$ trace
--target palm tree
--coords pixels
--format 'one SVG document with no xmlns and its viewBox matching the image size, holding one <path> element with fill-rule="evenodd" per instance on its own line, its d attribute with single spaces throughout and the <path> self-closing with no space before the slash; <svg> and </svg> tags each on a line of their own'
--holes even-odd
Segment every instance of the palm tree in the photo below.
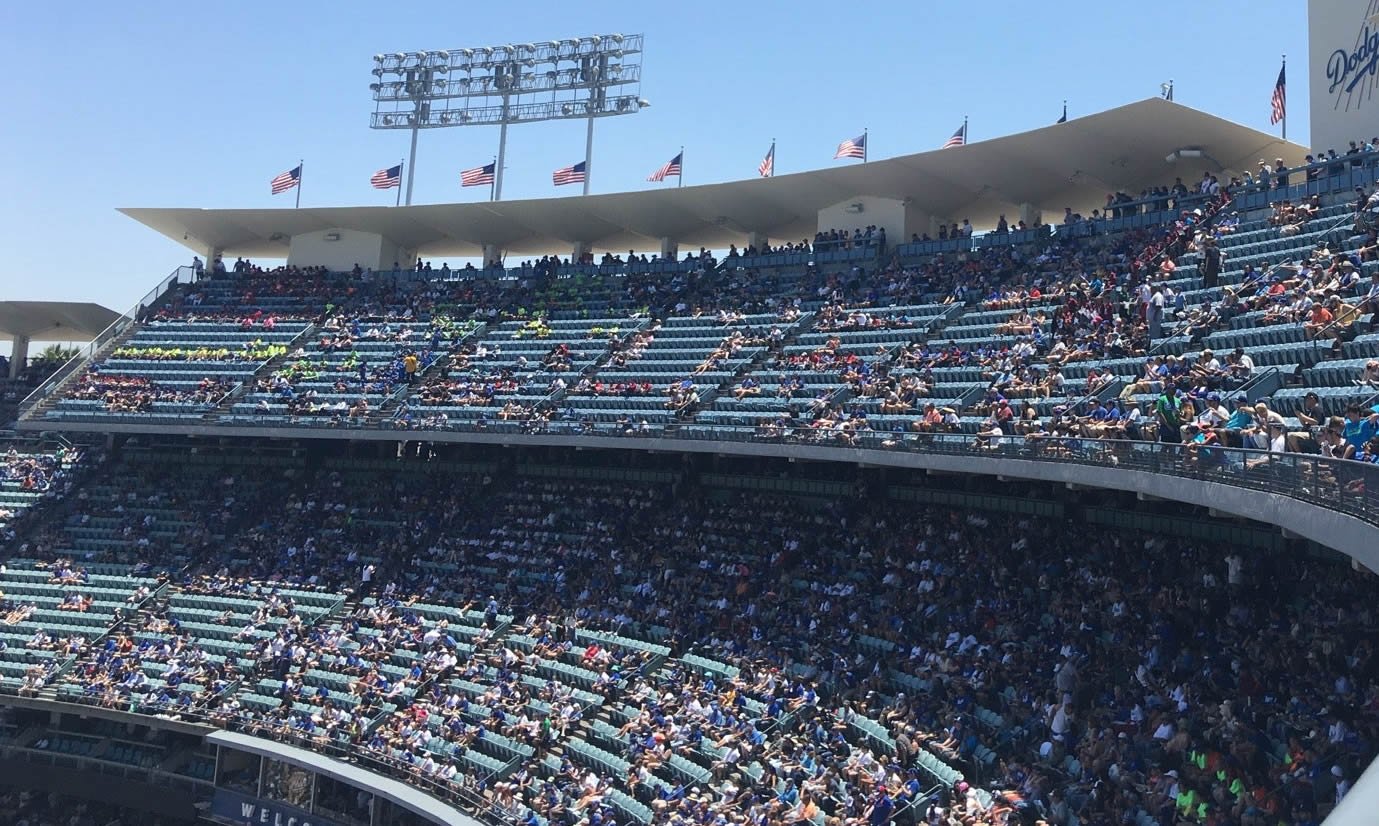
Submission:
<svg viewBox="0 0 1379 826">
<path fill-rule="evenodd" d="M 32 362 L 45 364 L 58 365 L 66 362 L 79 354 L 80 348 L 65 346 L 56 342 L 47 346 L 32 358 Z"/>
</svg>

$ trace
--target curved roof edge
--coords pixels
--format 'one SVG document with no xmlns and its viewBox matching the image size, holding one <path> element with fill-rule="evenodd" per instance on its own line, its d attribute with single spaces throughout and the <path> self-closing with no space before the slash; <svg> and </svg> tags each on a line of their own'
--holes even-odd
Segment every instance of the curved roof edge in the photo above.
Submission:
<svg viewBox="0 0 1379 826">
<path fill-rule="evenodd" d="M 86 302 L 33 301 L 8 300 L 0 302 L 0 341 L 10 341 L 17 337 L 26 337 L 34 341 L 89 341 L 110 326 L 121 315 L 99 304 Z"/>
<path fill-rule="evenodd" d="M 900 200 L 917 225 L 927 229 L 929 218 L 956 222 L 969 217 L 978 226 L 993 226 L 999 214 L 1017 215 L 1026 204 L 1055 219 L 1066 206 L 1085 212 L 1104 205 L 1106 193 L 1116 190 L 1135 192 L 1182 178 L 1190 185 L 1206 171 L 1230 174 L 1254 168 L 1259 159 L 1280 157 L 1291 167 L 1301 163 L 1307 148 L 1200 111 L 1156 97 L 1045 127 L 955 147 L 778 176 L 683 187 L 570 197 L 389 207 L 320 207 L 255 209 L 125 208 L 119 211 L 199 253 L 218 248 L 226 256 L 286 258 L 292 236 L 335 229 L 374 233 L 425 257 L 480 257 L 486 243 L 518 255 L 567 254 L 577 241 L 601 250 L 658 250 L 661 237 L 686 245 L 722 249 L 756 231 L 776 240 L 799 240 L 815 234 L 820 210 L 863 196 Z"/>
<path fill-rule="evenodd" d="M 62 431 L 217 438 L 376 441 L 408 441 L 421 438 L 431 442 L 545 446 L 672 453 L 705 453 L 846 463 L 937 472 L 998 476 L 1130 492 L 1161 499 L 1208 507 L 1223 513 L 1266 523 L 1347 555 L 1372 571 L 1379 571 L 1379 528 L 1357 517 L 1291 495 L 1222 482 L 1116 466 L 987 455 L 978 452 L 942 453 L 763 442 L 624 436 L 535 435 L 485 432 L 333 429 L 254 426 L 214 426 L 21 420 L 16 427 L 24 431 Z"/>
<path fill-rule="evenodd" d="M 205 742 L 273 758 L 334 778 L 354 788 L 370 792 L 433 823 L 448 826 L 483 826 L 479 820 L 406 783 L 313 751 L 267 739 L 224 730 L 207 724 L 65 701 L 60 698 L 0 695 L 0 705 L 104 719 L 123 724 L 136 724 L 205 738 Z"/>
<path fill-rule="evenodd" d="M 338 780 L 356 789 L 367 791 L 436 824 L 448 826 L 482 826 L 479 820 L 401 781 L 372 772 L 358 766 L 302 748 L 235 732 L 217 731 L 204 737 L 207 743 L 236 749 L 286 762 Z"/>
</svg>

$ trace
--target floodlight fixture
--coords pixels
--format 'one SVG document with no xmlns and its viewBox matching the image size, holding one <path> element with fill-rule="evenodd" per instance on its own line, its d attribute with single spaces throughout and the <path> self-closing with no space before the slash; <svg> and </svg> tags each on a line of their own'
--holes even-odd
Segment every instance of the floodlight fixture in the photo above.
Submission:
<svg viewBox="0 0 1379 826">
<path fill-rule="evenodd" d="M 640 96 L 642 35 L 615 34 L 443 50 L 375 54 L 372 73 L 380 81 L 369 85 L 375 105 L 370 125 L 377 129 L 409 129 L 412 133 L 405 201 L 411 205 L 417 138 L 420 129 L 470 125 L 496 125 L 500 126 L 493 198 L 502 197 L 507 126 L 511 123 L 580 118 L 589 120 L 586 142 L 584 193 L 588 193 L 591 178 L 593 119 L 634 113 L 651 104 Z"/>
</svg>

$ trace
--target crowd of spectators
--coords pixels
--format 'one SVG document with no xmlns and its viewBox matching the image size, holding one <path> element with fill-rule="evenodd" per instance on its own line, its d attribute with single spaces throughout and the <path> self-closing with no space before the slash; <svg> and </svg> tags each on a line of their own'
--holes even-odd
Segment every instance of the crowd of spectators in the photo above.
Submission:
<svg viewBox="0 0 1379 826">
<path fill-rule="evenodd" d="M 0 793 L 0 826 L 162 826 L 168 824 L 193 822 L 191 818 L 159 817 L 141 809 L 94 801 L 82 797 L 51 792 L 45 794 L 29 789 L 19 789 L 10 787 Z"/>
<path fill-rule="evenodd" d="M 224 361 L 265 362 L 286 354 L 287 349 L 284 345 L 269 344 L 258 340 L 245 343 L 240 348 L 206 347 L 121 346 L 111 351 L 109 358 L 157 361 Z"/>
<path fill-rule="evenodd" d="M 80 462 L 82 451 L 61 446 L 51 451 L 21 452 L 16 445 L 11 444 L 6 451 L 0 469 L 0 482 L 15 483 L 20 491 L 45 492 L 62 482 L 65 476 L 66 466 Z"/>
<path fill-rule="evenodd" d="M 619 820 L 622 795 L 649 807 L 657 823 L 794 823 L 819 817 L 842 824 L 883 812 L 882 822 L 999 823 L 1005 807 L 1052 823 L 1117 823 L 1142 811 L 1156 823 L 1314 823 L 1344 794 L 1374 751 L 1379 684 L 1364 630 L 1372 625 L 1372 578 L 1331 562 L 1069 523 L 923 508 L 897 510 L 881 497 L 841 497 L 824 504 L 742 492 L 725 501 L 690 487 L 559 481 L 323 474 L 269 479 L 228 472 L 198 484 L 173 467 L 127 475 L 140 502 L 188 507 L 198 524 L 179 533 L 180 554 L 161 536 L 135 529 L 145 570 L 167 572 L 174 592 L 260 596 L 264 605 L 240 633 L 253 647 L 238 660 L 214 661 L 157 606 L 141 612 L 99 646 L 83 647 L 73 678 L 91 687 L 93 701 L 172 713 L 210 713 L 277 737 L 353 744 L 412 774 L 463 783 L 520 822 L 531 813 L 570 826 L 594 814 Z M 356 600 L 339 619 L 314 620 L 289 599 L 261 595 L 277 587 L 338 589 Z M 266 712 L 216 690 L 235 679 L 270 684 L 282 705 Z M 201 691 L 139 693 L 140 665 L 152 661 Z M 517 769 L 495 775 L 463 756 L 500 747 L 518 758 Z M 921 767 L 925 750 L 962 770 L 962 780 L 938 785 Z M 323 669 L 351 679 L 348 699 L 324 692 L 313 676 Z M 427 615 L 421 603 L 455 606 L 465 629 Z M 736 669 L 731 675 L 704 670 L 685 657 L 696 652 Z M 22 552 L 41 556 L 52 541 L 40 532 Z M 663 661 L 639 640 L 667 646 L 674 659 Z M 556 667 L 588 680 L 576 689 Z M 128 524 L 142 525 L 132 499 Z"/>
<path fill-rule="evenodd" d="M 235 383 L 227 379 L 204 377 L 189 387 L 166 386 L 147 377 L 101 372 L 93 369 L 77 378 L 66 394 L 68 398 L 100 401 L 108 412 L 142 412 L 152 410 L 155 403 L 167 403 L 209 405 L 216 403 L 235 387 Z"/>
</svg>

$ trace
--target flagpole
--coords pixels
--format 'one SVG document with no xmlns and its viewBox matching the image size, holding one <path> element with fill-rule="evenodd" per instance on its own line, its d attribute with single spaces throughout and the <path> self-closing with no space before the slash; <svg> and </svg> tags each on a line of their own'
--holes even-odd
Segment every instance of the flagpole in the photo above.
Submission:
<svg viewBox="0 0 1379 826">
<path fill-rule="evenodd" d="M 964 115 L 963 138 L 964 145 L 970 143 L 970 135 L 968 125 L 968 116 Z"/>
<path fill-rule="evenodd" d="M 776 140 L 773 136 L 770 155 L 772 163 L 769 177 L 774 177 L 777 159 L 776 152 Z"/>
<path fill-rule="evenodd" d="M 490 181 L 490 200 L 491 202 L 496 200 L 496 193 L 497 165 L 498 161 L 496 155 L 493 162 L 495 166 L 495 174 Z"/>
<path fill-rule="evenodd" d="M 863 149 L 864 151 L 863 160 L 865 164 L 868 160 L 869 145 L 868 134 L 868 130 L 864 126 L 863 143 Z"/>
<path fill-rule="evenodd" d="M 678 179 L 677 188 L 682 188 L 684 176 L 683 174 L 684 168 L 684 148 L 682 144 L 680 152 L 680 172 L 676 179 Z"/>
<path fill-rule="evenodd" d="M 300 208 L 300 196 L 302 188 L 304 176 L 304 160 L 299 158 L 298 176 L 295 197 L 296 199 L 294 208 Z"/>
<path fill-rule="evenodd" d="M 399 185 L 395 188 L 397 189 L 395 207 L 400 206 L 401 195 L 402 189 L 400 181 L 402 169 L 405 163 L 405 159 L 401 159 L 399 166 Z"/>
<path fill-rule="evenodd" d="M 1281 121 L 1282 129 L 1281 139 L 1287 141 L 1287 115 L 1286 92 L 1286 53 L 1282 57 L 1281 77 L 1284 79 L 1285 85 L 1284 91 L 1285 95 Z"/>
</svg>

